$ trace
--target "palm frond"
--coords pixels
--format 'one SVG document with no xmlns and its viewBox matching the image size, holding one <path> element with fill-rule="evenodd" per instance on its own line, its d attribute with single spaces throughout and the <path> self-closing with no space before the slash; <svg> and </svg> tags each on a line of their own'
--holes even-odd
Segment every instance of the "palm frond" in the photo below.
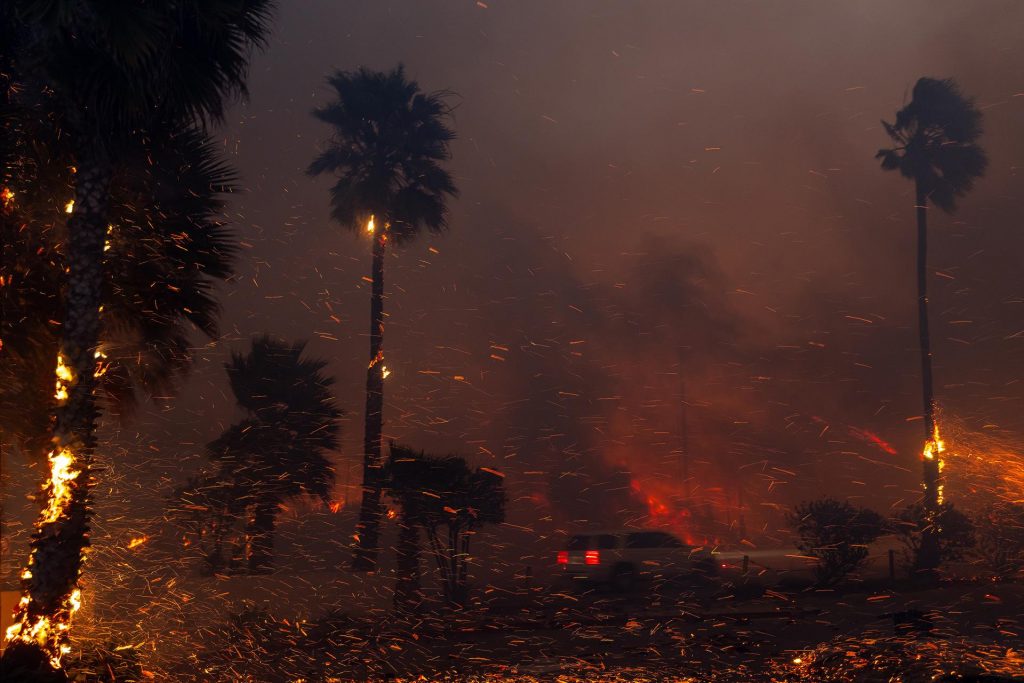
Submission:
<svg viewBox="0 0 1024 683">
<path fill-rule="evenodd" d="M 327 78 L 336 98 L 313 112 L 314 116 L 331 127 L 332 137 L 306 170 L 311 176 L 332 173 L 337 179 L 330 192 L 332 218 L 346 229 L 360 231 L 371 213 L 391 226 L 391 233 L 398 242 L 411 239 L 424 230 L 435 232 L 443 230 L 447 224 L 446 201 L 458 194 L 453 178 L 440 164 L 450 158 L 449 143 L 456 137 L 446 121 L 451 114 L 443 93 L 423 93 L 415 81 L 406 78 L 404 68 L 400 65 L 389 72 L 376 72 L 363 68 L 351 71 L 338 71 Z"/>
</svg>

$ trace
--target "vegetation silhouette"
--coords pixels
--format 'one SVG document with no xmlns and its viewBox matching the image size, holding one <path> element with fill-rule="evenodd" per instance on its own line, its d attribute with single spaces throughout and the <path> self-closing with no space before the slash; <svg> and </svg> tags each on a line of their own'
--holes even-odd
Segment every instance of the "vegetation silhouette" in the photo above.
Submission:
<svg viewBox="0 0 1024 683">
<path fill-rule="evenodd" d="M 245 418 L 227 428 L 220 437 L 208 445 L 208 455 L 215 472 L 194 479 L 176 493 L 175 507 L 181 524 L 200 546 L 210 572 L 225 567 L 224 551 L 230 539 L 234 541 L 233 564 L 236 569 L 243 561 L 249 573 L 269 572 L 273 562 L 273 539 L 276 517 L 282 502 L 303 495 L 313 496 L 328 504 L 335 473 L 327 454 L 338 449 L 341 411 L 336 407 L 330 389 L 334 379 L 324 374 L 326 360 L 303 358 L 305 342 L 287 343 L 265 335 L 254 339 L 248 354 L 234 353 L 226 368 L 237 405 L 247 412 Z M 244 530 L 237 529 L 237 521 L 244 520 Z"/>
</svg>

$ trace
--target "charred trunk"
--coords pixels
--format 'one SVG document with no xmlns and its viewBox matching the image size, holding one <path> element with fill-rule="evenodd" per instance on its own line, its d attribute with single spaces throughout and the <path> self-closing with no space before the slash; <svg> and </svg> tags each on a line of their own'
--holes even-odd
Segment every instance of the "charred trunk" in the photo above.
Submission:
<svg viewBox="0 0 1024 683">
<path fill-rule="evenodd" d="M 364 444 L 363 492 L 357 531 L 358 538 L 352 565 L 354 571 L 372 571 L 376 570 L 382 512 L 381 505 L 381 454 L 383 395 L 383 289 L 383 276 L 386 239 L 386 229 L 382 226 L 374 236 L 372 274 L 370 345 L 370 361 L 367 369 Z"/>
</svg>

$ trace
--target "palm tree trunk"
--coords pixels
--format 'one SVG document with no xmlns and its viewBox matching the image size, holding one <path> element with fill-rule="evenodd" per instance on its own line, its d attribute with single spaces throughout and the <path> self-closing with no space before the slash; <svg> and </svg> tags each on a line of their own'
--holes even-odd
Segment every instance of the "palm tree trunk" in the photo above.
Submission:
<svg viewBox="0 0 1024 683">
<path fill-rule="evenodd" d="M 420 575 L 419 534 L 418 529 L 413 520 L 403 511 L 403 515 L 399 525 L 399 537 L 396 550 L 397 558 L 397 569 L 396 586 L 394 596 L 395 607 L 401 610 L 411 610 L 420 602 Z"/>
<path fill-rule="evenodd" d="M 354 554 L 352 568 L 356 571 L 372 571 L 376 570 L 380 530 L 381 508 L 381 487 L 380 483 L 383 398 L 383 283 L 386 228 L 382 226 L 374 236 L 372 271 L 370 348 L 370 360 L 367 371 L 364 447 L 363 492 L 359 519 L 357 524 L 358 544 Z"/>
<path fill-rule="evenodd" d="M 917 271 L 918 293 L 919 338 L 923 397 L 923 418 L 926 442 L 933 440 L 935 433 L 935 405 L 933 391 L 932 364 L 928 316 L 927 274 L 927 196 L 919 180 L 916 184 L 916 213 L 918 238 Z M 936 448 L 932 458 L 923 458 L 923 476 L 924 504 L 926 520 L 917 567 L 925 573 L 934 573 L 939 563 L 939 542 L 936 524 L 939 507 L 939 487 L 940 483 L 939 454 Z"/>
<path fill-rule="evenodd" d="M 59 401 L 55 410 L 54 443 L 51 455 L 51 477 L 47 484 L 45 505 L 32 542 L 30 559 L 23 583 L 23 593 L 27 600 L 16 616 L 22 634 L 38 625 L 47 635 L 41 640 L 14 638 L 57 663 L 67 638 L 67 630 L 57 626 L 68 624 L 77 606 L 78 581 L 84 558 L 84 549 L 88 545 L 90 472 L 98 413 L 95 400 L 95 375 L 103 276 L 103 257 L 111 174 L 110 162 L 103 153 L 88 149 L 79 156 L 75 184 L 74 210 L 68 221 L 67 263 L 68 273 L 60 356 L 72 375 L 64 384 L 68 397 Z M 9 661 L 20 647 L 5 650 L 4 668 L 16 666 Z"/>
<path fill-rule="evenodd" d="M 248 565 L 250 573 L 260 573 L 270 570 L 273 560 L 273 540 L 277 505 L 276 501 L 271 502 L 261 501 L 255 505 L 250 531 L 250 551 L 248 561 Z"/>
</svg>

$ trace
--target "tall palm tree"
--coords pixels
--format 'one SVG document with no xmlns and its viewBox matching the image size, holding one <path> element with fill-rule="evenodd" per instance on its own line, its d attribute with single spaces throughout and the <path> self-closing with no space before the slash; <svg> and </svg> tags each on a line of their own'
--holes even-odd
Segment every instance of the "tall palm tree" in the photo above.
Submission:
<svg viewBox="0 0 1024 683">
<path fill-rule="evenodd" d="M 238 505 L 250 510 L 248 530 L 248 563 L 250 571 L 259 572 L 269 569 L 272 559 L 274 523 L 280 504 L 287 499 L 303 494 L 319 497 L 326 503 L 334 480 L 334 469 L 326 455 L 338 447 L 340 410 L 334 405 L 330 389 L 334 379 L 322 373 L 327 364 L 326 360 L 302 358 L 305 342 L 289 344 L 264 336 L 253 340 L 249 354 L 234 353 L 226 367 L 236 402 L 248 413 L 246 418 L 230 427 L 209 446 L 210 459 L 220 466 L 216 479 L 232 484 Z"/>
<path fill-rule="evenodd" d="M 274 0 L 175 0 L 159 3 L 111 3 L 98 0 L 11 0 L 7 19 L 18 24 L 15 34 L 22 40 L 14 56 L 16 91 L 27 98 L 49 98 L 58 124 L 70 141 L 75 167 L 73 200 L 66 243 L 67 265 L 61 333 L 56 369 L 60 385 L 45 506 L 33 541 L 25 588 L 10 646 L 4 653 L 5 666 L 60 668 L 60 656 L 65 650 L 70 620 L 80 601 L 78 581 L 88 537 L 90 468 L 98 410 L 95 396 L 97 355 L 104 276 L 104 244 L 108 226 L 114 168 L 126 151 L 137 149 L 135 140 L 156 130 L 176 130 L 222 119 L 228 96 L 245 92 L 244 80 L 252 47 L 263 45 Z"/>
<path fill-rule="evenodd" d="M 358 543 L 352 564 L 355 570 L 372 571 L 376 566 L 381 510 L 381 442 L 383 414 L 383 381 L 386 374 L 383 351 L 384 259 L 387 244 L 407 242 L 425 230 L 439 234 L 447 227 L 447 199 L 458 195 L 451 174 L 440 165 L 450 158 L 449 144 L 455 137 L 446 120 L 451 113 L 442 93 L 423 93 L 415 81 L 408 80 L 401 65 L 387 73 L 364 69 L 337 72 L 328 79 L 337 99 L 313 112 L 314 116 L 332 127 L 332 135 L 325 148 L 307 168 L 312 177 L 328 172 L 337 178 L 330 192 L 333 219 L 347 230 L 369 233 L 372 241 L 370 353 L 367 371 L 364 446 L 363 494 L 357 531 Z"/>
<path fill-rule="evenodd" d="M 930 203 L 947 213 L 955 212 L 957 199 L 965 195 L 987 168 L 987 156 L 977 143 L 982 131 L 981 114 L 972 101 L 963 95 L 954 81 L 920 78 L 914 87 L 911 102 L 897 112 L 894 123 L 881 122 L 895 146 L 876 153 L 884 170 L 896 170 L 915 183 L 915 204 L 917 223 L 917 267 L 919 334 L 923 396 L 923 418 L 925 434 L 923 465 L 924 508 L 927 517 L 921 545 L 920 568 L 927 574 L 934 574 L 940 559 L 939 536 L 936 519 L 942 503 L 941 460 L 942 445 L 935 416 L 936 408 L 933 389 L 931 344 L 929 334 L 927 284 L 927 210 Z"/>
</svg>

